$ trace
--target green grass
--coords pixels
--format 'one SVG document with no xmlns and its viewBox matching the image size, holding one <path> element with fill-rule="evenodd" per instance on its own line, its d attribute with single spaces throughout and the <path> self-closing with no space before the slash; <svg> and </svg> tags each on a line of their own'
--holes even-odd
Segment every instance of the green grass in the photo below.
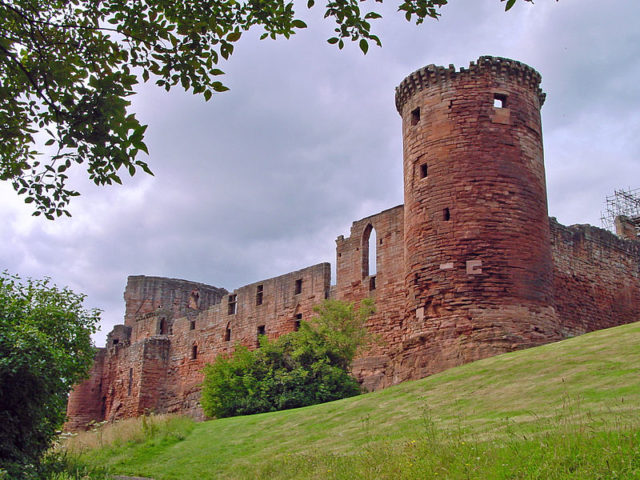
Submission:
<svg viewBox="0 0 640 480">
<path fill-rule="evenodd" d="M 640 322 L 580 336 L 562 342 L 494 357 L 456 368 L 425 379 L 409 382 L 378 392 L 316 406 L 280 412 L 221 419 L 180 428 L 177 435 L 161 428 L 136 441 L 110 443 L 85 449 L 79 459 L 92 465 L 106 466 L 114 473 L 151 477 L 157 479 L 278 478 L 395 479 L 406 478 L 489 479 L 640 478 Z"/>
</svg>

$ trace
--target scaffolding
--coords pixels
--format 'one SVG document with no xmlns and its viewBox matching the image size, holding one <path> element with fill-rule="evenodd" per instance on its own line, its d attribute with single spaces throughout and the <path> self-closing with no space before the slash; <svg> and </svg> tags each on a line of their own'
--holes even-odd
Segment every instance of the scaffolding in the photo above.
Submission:
<svg viewBox="0 0 640 480">
<path fill-rule="evenodd" d="M 634 189 L 630 189 L 624 190 L 615 190 L 614 194 L 606 197 L 605 209 L 601 214 L 601 220 L 603 227 L 615 233 L 615 219 L 620 216 L 624 216 L 628 218 L 629 222 L 635 226 L 637 235 L 640 231 L 640 188 Z"/>
</svg>

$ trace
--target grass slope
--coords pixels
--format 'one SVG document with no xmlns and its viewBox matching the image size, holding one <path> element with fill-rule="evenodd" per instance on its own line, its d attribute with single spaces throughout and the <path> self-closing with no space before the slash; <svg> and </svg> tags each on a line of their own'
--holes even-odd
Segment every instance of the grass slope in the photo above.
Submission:
<svg viewBox="0 0 640 480">
<path fill-rule="evenodd" d="M 597 332 L 537 348 L 506 354 L 461 366 L 421 380 L 405 383 L 382 391 L 330 403 L 280 412 L 215 420 L 182 429 L 182 433 L 157 436 L 144 442 L 110 446 L 84 452 L 83 459 L 95 465 L 107 465 L 113 472 L 164 479 L 269 478 L 640 478 L 640 432 L 638 418 L 640 411 L 640 322 Z"/>
</svg>

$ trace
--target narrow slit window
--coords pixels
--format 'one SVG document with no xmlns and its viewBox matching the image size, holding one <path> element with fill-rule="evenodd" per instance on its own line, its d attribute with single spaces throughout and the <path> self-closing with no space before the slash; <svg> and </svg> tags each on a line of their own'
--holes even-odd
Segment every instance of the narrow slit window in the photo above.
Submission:
<svg viewBox="0 0 640 480">
<path fill-rule="evenodd" d="M 257 286 L 256 295 L 256 305 L 262 305 L 263 301 L 263 285 L 259 285 Z"/>
<path fill-rule="evenodd" d="M 235 314 L 237 309 L 237 294 L 232 294 L 234 295 L 229 295 L 228 300 L 228 314 L 231 315 Z"/>
<path fill-rule="evenodd" d="M 191 355 L 191 359 L 197 359 L 198 353 L 198 349 L 197 345 L 193 345 L 192 348 Z"/>
<path fill-rule="evenodd" d="M 263 325 L 261 325 L 257 327 L 257 338 L 256 338 L 258 348 L 260 345 L 260 337 L 265 335 L 266 333 L 265 326 Z"/>
<path fill-rule="evenodd" d="M 294 324 L 294 331 L 298 331 L 300 329 L 302 318 L 302 314 L 300 313 L 298 314 L 296 314 Z"/>
<path fill-rule="evenodd" d="M 376 276 L 374 275 L 370 277 L 369 282 L 369 290 L 372 291 L 376 289 Z"/>
<path fill-rule="evenodd" d="M 130 396 L 132 392 L 133 376 L 133 370 L 131 367 L 129 370 L 128 389 L 128 396 Z"/>
<path fill-rule="evenodd" d="M 425 164 L 420 165 L 420 179 L 426 178 L 428 175 L 428 166 L 425 162 Z"/>
<path fill-rule="evenodd" d="M 493 106 L 496 108 L 506 108 L 507 106 L 507 96 L 503 94 L 494 94 L 494 101 Z"/>
<path fill-rule="evenodd" d="M 225 340 L 227 342 L 231 340 L 231 329 L 229 324 L 227 324 L 227 326 L 225 330 L 224 338 L 224 342 Z"/>
<path fill-rule="evenodd" d="M 163 317 L 160 321 L 159 326 L 159 334 L 162 335 L 166 335 L 167 331 L 167 324 L 165 319 Z"/>
<path fill-rule="evenodd" d="M 303 280 L 301 279 L 297 279 L 295 282 L 294 294 L 297 295 L 302 293 L 302 284 Z"/>
<path fill-rule="evenodd" d="M 449 221 L 450 219 L 450 212 L 449 208 L 444 208 L 443 213 L 443 220 L 445 221 Z"/>
<path fill-rule="evenodd" d="M 195 330 L 196 324 L 195 320 L 191 320 L 193 321 L 190 321 L 190 330 Z"/>
<path fill-rule="evenodd" d="M 420 109 L 418 106 L 417 108 L 411 111 L 411 125 L 414 126 L 418 124 L 420 120 Z"/>
</svg>

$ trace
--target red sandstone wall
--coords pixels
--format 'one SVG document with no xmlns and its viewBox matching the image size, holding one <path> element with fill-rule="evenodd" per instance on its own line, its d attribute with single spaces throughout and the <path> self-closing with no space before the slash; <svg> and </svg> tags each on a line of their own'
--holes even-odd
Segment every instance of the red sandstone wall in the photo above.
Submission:
<svg viewBox="0 0 640 480">
<path fill-rule="evenodd" d="M 373 347 L 354 362 L 353 372 L 366 388 L 370 390 L 382 388 L 390 384 L 392 380 L 385 375 L 390 358 L 388 354 L 396 349 L 403 339 L 403 323 L 405 296 L 404 286 L 403 205 L 396 207 L 357 221 L 352 224 L 349 238 L 341 236 L 336 240 L 337 248 L 337 282 L 332 298 L 358 303 L 364 298 L 371 297 L 375 302 L 377 311 L 368 322 L 368 328 L 379 337 L 382 343 Z M 367 254 L 374 254 L 368 251 L 368 233 L 372 227 L 376 231 L 376 264 L 375 287 L 363 264 Z"/>
<path fill-rule="evenodd" d="M 68 420 L 64 427 L 65 430 L 72 431 L 84 428 L 92 422 L 98 422 L 103 420 L 105 413 L 103 409 L 103 404 L 101 400 L 102 394 L 102 373 L 107 353 L 107 348 L 101 348 L 96 351 L 93 365 L 87 380 L 76 386 L 70 394 L 67 405 L 67 414 Z"/>
<path fill-rule="evenodd" d="M 136 319 L 145 315 L 162 313 L 169 323 L 173 317 L 181 315 L 188 311 L 196 312 L 205 310 L 211 306 L 219 303 L 221 298 L 227 293 L 226 289 L 214 287 L 200 283 L 176 279 L 170 279 L 158 277 L 138 276 L 130 276 L 125 290 L 124 297 L 126 305 L 125 316 L 125 325 L 132 327 L 136 325 Z M 155 331 L 139 331 L 134 329 L 132 341 L 136 341 L 141 338 L 159 333 Z"/>
<path fill-rule="evenodd" d="M 330 283 L 330 264 L 324 263 L 284 275 L 245 286 L 223 297 L 221 303 L 194 317 L 184 317 L 174 320 L 169 363 L 166 390 L 157 407 L 157 411 L 181 411 L 199 417 L 203 414 L 199 405 L 200 385 L 203 379 L 202 369 L 206 363 L 212 363 L 218 355 L 231 353 L 237 343 L 253 348 L 257 348 L 258 328 L 263 326 L 266 337 L 273 338 L 294 330 L 298 314 L 302 320 L 312 317 L 313 306 L 321 302 L 328 294 Z M 229 313 L 229 300 L 234 294 L 236 299 L 236 313 Z M 262 286 L 262 303 L 258 304 L 258 286 Z M 296 293 L 296 281 L 301 281 L 301 293 Z M 226 340 L 226 329 L 230 329 L 230 339 Z M 193 358 L 193 346 L 197 347 L 197 356 Z"/>
<path fill-rule="evenodd" d="M 231 353 L 238 343 L 256 349 L 259 330 L 272 339 L 295 329 L 296 321 L 311 318 L 313 307 L 329 296 L 330 284 L 330 264 L 323 263 L 291 273 L 245 286 L 217 298 L 217 302 L 206 309 L 182 309 L 182 316 L 173 317 L 191 296 L 194 283 L 143 277 L 130 277 L 126 292 L 129 325 L 117 325 L 108 337 L 106 349 L 97 360 L 91 378 L 74 389 L 69 405 L 70 429 L 74 429 L 90 420 L 114 420 L 140 415 L 146 412 L 180 412 L 202 417 L 199 401 L 203 367 L 207 363 L 213 362 L 218 355 Z M 155 310 L 141 314 L 140 304 Z M 160 331 L 160 322 L 165 319 L 165 334 Z M 207 291 L 207 287 L 197 283 L 200 292 Z M 148 301 L 142 296 L 151 291 L 152 298 Z M 235 300 L 235 310 L 230 310 L 229 304 Z M 171 284 L 178 288 L 177 292 L 170 292 Z M 214 289 L 213 295 L 218 295 L 219 289 Z M 227 328 L 231 335 L 227 340 Z"/>
<path fill-rule="evenodd" d="M 356 302 L 371 296 L 379 309 L 367 325 L 383 341 L 354 361 L 353 371 L 368 389 L 376 389 L 408 379 L 419 378 L 465 362 L 594 330 L 640 320 L 640 241 L 624 241 L 603 230 L 588 226 L 565 227 L 547 218 L 539 107 L 545 98 L 538 86 L 541 77 L 532 69 L 515 61 L 483 57 L 468 70 L 429 66 L 407 77 L 397 90 L 396 103 L 403 119 L 405 204 L 354 222 L 348 238 L 337 238 L 337 285 L 330 287 L 330 265 L 325 263 L 239 288 L 233 292 L 193 282 L 153 277 L 130 277 L 125 292 L 125 325 L 117 325 L 107 338 L 107 348 L 98 351 L 91 378 L 75 388 L 69 398 L 67 427 L 73 429 L 93 420 L 126 418 L 150 411 L 188 413 L 201 418 L 199 403 L 202 368 L 221 354 L 231 353 L 238 342 L 255 349 L 259 330 L 272 339 L 295 328 L 295 321 L 311 317 L 313 307 L 327 297 Z M 372 228 L 376 231 L 376 279 L 366 271 L 367 238 Z M 507 101 L 500 109 L 492 105 L 495 96 Z"/>
<path fill-rule="evenodd" d="M 529 67 L 511 60 L 482 56 L 469 70 L 428 66 L 407 77 L 396 90 L 396 103 L 403 120 L 405 197 L 406 339 L 394 373 L 398 380 L 422 377 L 449 367 L 502 352 L 543 343 L 557 337 L 557 318 L 553 305 L 552 261 L 549 240 L 540 110 L 544 95 L 539 88 L 540 75 Z M 493 105 L 496 97 L 506 101 L 500 108 Z"/>
<path fill-rule="evenodd" d="M 554 281 L 555 303 L 561 322 L 561 332 L 564 337 L 578 335 L 591 331 L 632 322 L 640 321 L 640 242 L 624 240 L 605 230 L 587 225 L 564 226 L 551 219 L 551 239 L 554 261 Z"/>
<path fill-rule="evenodd" d="M 103 386 L 102 397 L 104 404 L 105 420 L 114 420 L 137 416 L 146 412 L 140 408 L 139 398 L 141 393 L 141 384 L 144 349 L 143 341 L 129 345 L 123 345 L 119 344 L 108 347 L 108 355 L 102 373 L 102 382 Z"/>
</svg>

